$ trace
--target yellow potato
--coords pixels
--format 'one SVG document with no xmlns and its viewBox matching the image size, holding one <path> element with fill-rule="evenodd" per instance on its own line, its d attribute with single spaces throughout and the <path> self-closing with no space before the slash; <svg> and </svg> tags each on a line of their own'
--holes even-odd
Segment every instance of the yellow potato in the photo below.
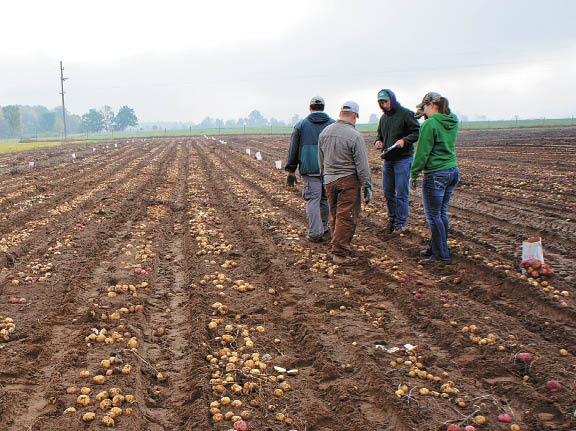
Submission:
<svg viewBox="0 0 576 431">
<path fill-rule="evenodd" d="M 88 406 L 91 402 L 90 398 L 86 395 L 81 395 L 77 397 L 77 404 L 84 406 Z"/>
<path fill-rule="evenodd" d="M 88 422 L 94 420 L 96 415 L 92 412 L 87 412 L 89 413 L 84 414 L 82 418 L 84 420 L 82 421 Z"/>
<path fill-rule="evenodd" d="M 107 398 L 100 401 L 99 408 L 104 411 L 109 410 L 112 406 L 112 401 L 108 398 Z"/>
<path fill-rule="evenodd" d="M 104 416 L 101 421 L 106 427 L 112 427 L 116 424 L 115 423 L 114 419 L 109 416 Z"/>
<path fill-rule="evenodd" d="M 93 382 L 100 385 L 105 383 L 106 381 L 106 380 L 105 376 L 101 375 L 98 375 L 93 377 Z"/>
</svg>

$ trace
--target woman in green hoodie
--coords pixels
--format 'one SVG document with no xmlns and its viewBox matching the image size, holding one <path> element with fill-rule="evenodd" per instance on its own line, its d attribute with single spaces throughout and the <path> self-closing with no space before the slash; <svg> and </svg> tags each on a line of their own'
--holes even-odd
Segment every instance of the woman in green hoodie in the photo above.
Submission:
<svg viewBox="0 0 576 431">
<path fill-rule="evenodd" d="M 417 117 L 424 115 L 427 120 L 421 125 L 419 138 L 411 170 L 411 185 L 415 190 L 418 176 L 422 171 L 424 175 L 422 185 L 422 197 L 426 217 L 431 233 L 431 238 L 428 248 L 420 253 L 426 258 L 419 262 L 425 264 L 451 261 L 447 240 L 449 225 L 447 209 L 454 189 L 460 180 L 460 172 L 457 165 L 455 145 L 458 129 L 458 118 L 450 110 L 448 100 L 438 93 L 430 92 L 425 95 L 418 107 Z"/>
</svg>

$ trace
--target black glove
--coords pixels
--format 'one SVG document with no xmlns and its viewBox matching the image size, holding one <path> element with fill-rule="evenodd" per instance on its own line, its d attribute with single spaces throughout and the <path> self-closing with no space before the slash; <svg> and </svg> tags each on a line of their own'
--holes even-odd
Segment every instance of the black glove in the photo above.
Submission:
<svg viewBox="0 0 576 431">
<path fill-rule="evenodd" d="M 418 185 L 418 179 L 416 178 L 410 179 L 410 183 L 409 181 L 410 187 L 414 190 L 416 190 Z"/>
<path fill-rule="evenodd" d="M 371 201 L 373 187 L 372 187 L 371 183 L 367 182 L 364 187 L 363 190 L 364 196 L 364 200 L 365 204 L 369 204 Z"/>
<path fill-rule="evenodd" d="M 296 176 L 294 172 L 290 172 L 287 177 L 287 181 L 286 183 L 288 187 L 294 187 L 294 185 L 298 182 Z"/>
</svg>

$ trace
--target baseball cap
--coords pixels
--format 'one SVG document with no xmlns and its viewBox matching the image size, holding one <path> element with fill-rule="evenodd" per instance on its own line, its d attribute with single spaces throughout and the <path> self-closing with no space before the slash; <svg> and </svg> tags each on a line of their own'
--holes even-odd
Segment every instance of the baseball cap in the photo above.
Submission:
<svg viewBox="0 0 576 431">
<path fill-rule="evenodd" d="M 379 100 L 388 101 L 390 98 L 390 96 L 388 92 L 383 89 L 378 92 L 378 95 L 377 100 Z"/>
<path fill-rule="evenodd" d="M 310 105 L 325 105 L 325 102 L 323 98 L 319 96 L 313 96 L 310 101 Z"/>
<path fill-rule="evenodd" d="M 342 106 L 340 111 L 343 112 L 351 112 L 355 113 L 359 116 L 359 106 L 356 102 L 352 101 L 346 101 Z"/>
<path fill-rule="evenodd" d="M 417 110 L 421 110 L 425 107 L 424 106 L 433 102 L 437 103 L 441 101 L 442 96 L 438 93 L 434 92 L 428 92 L 423 98 L 421 103 L 415 106 L 419 109 Z"/>
</svg>

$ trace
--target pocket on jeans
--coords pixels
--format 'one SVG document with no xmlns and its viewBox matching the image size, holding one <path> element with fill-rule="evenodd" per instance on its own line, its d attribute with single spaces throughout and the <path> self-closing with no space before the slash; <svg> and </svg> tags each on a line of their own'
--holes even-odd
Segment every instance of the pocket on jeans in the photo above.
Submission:
<svg viewBox="0 0 576 431">
<path fill-rule="evenodd" d="M 447 175 L 434 175 L 433 180 L 435 189 L 444 189 L 449 185 L 450 181 L 450 177 Z"/>
<path fill-rule="evenodd" d="M 311 195 L 308 182 L 306 182 L 302 190 L 302 197 L 307 201 L 311 199 Z"/>
</svg>

